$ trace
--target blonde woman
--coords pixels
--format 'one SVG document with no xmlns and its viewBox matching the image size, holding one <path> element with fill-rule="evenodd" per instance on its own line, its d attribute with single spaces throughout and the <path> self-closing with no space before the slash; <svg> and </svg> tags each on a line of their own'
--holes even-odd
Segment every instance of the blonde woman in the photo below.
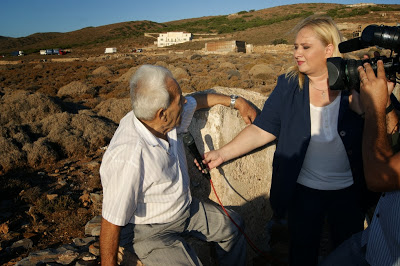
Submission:
<svg viewBox="0 0 400 266">
<path fill-rule="evenodd" d="M 328 72 L 326 62 L 327 57 L 341 56 L 337 46 L 341 41 L 341 34 L 330 17 L 311 16 L 299 23 L 295 29 L 294 52 L 293 51 L 295 65 L 286 74 L 279 77 L 275 88 L 265 104 L 261 114 L 257 117 L 253 124 L 247 127 L 232 141 L 220 149 L 205 154 L 204 162 L 211 168 L 217 167 L 222 163 L 247 153 L 277 139 L 277 144 L 273 162 L 273 171 L 270 201 L 275 216 L 279 218 L 287 216 L 290 236 L 290 265 L 316 265 L 318 261 L 318 251 L 323 223 L 327 218 L 332 234 L 334 248 L 355 233 L 363 230 L 364 212 L 360 205 L 360 195 L 365 185 L 362 167 L 361 145 L 363 124 L 362 111 L 358 103 L 358 94 L 345 91 L 332 91 L 328 86 Z"/>
</svg>

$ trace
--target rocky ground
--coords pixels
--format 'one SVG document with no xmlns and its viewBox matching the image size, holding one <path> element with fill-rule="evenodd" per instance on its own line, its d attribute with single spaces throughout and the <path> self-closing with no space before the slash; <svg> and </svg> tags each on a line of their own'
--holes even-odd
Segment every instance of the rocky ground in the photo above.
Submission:
<svg viewBox="0 0 400 266">
<path fill-rule="evenodd" d="M 274 86 L 277 75 L 283 72 L 291 61 L 290 46 L 270 46 L 261 53 L 248 54 L 236 53 L 222 55 L 185 51 L 154 53 L 104 55 L 74 58 L 72 53 L 69 57 L 25 57 L 17 61 L 0 61 L 0 196 L 0 264 L 11 265 L 38 251 L 62 249 L 60 255 L 71 249 L 62 246 L 85 238 L 85 225 L 92 219 L 101 213 L 101 185 L 98 171 L 103 153 L 117 126 L 119 121 L 130 109 L 129 91 L 128 86 L 129 79 L 140 64 L 155 64 L 164 66 L 170 69 L 180 84 L 184 93 L 200 91 L 217 86 L 242 88 L 268 94 Z"/>
</svg>

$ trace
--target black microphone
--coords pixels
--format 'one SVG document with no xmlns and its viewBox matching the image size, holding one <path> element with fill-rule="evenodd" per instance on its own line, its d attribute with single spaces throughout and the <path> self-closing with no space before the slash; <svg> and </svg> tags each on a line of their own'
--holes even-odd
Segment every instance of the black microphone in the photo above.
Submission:
<svg viewBox="0 0 400 266">
<path fill-rule="evenodd" d="M 340 53 L 346 53 L 358 50 L 365 48 L 364 43 L 361 39 L 362 38 L 354 38 L 356 39 L 352 39 L 339 43 L 339 45 L 338 45 Z"/>
<path fill-rule="evenodd" d="M 191 132 L 185 132 L 187 133 L 183 133 L 183 140 L 184 144 L 188 147 L 191 153 L 195 158 L 201 167 L 203 176 L 207 178 L 209 181 L 211 178 L 211 177 L 207 168 L 202 161 L 203 160 L 196 146 L 195 141 L 193 137 L 190 133 Z"/>
</svg>

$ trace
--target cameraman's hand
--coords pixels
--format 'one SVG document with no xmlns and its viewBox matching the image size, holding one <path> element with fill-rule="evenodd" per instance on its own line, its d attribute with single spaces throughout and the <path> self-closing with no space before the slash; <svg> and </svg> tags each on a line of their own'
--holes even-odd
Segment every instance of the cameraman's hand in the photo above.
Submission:
<svg viewBox="0 0 400 266">
<path fill-rule="evenodd" d="M 376 76 L 370 64 L 365 62 L 364 68 L 360 66 L 358 69 L 360 77 L 361 88 L 360 91 L 361 101 L 365 112 L 369 111 L 374 113 L 378 111 L 381 112 L 385 112 L 385 109 L 388 102 L 388 94 L 389 90 L 385 74 L 385 72 L 382 60 L 378 60 L 377 65 L 377 76 Z M 390 89 L 393 90 L 393 88 Z"/>
</svg>

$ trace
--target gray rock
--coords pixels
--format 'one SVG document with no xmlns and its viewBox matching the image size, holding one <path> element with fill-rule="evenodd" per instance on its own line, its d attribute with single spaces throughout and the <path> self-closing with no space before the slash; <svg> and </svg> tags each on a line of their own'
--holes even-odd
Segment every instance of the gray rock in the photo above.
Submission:
<svg viewBox="0 0 400 266">
<path fill-rule="evenodd" d="M 91 220 L 85 225 L 85 235 L 92 236 L 93 230 L 96 228 L 101 227 L 101 219 L 102 217 L 100 215 L 95 217 Z M 96 233 L 98 230 L 97 228 Z"/>
<path fill-rule="evenodd" d="M 101 255 L 100 254 L 100 247 L 99 242 L 96 242 L 92 244 L 89 247 L 89 252 L 94 255 L 97 256 Z"/>
<path fill-rule="evenodd" d="M 23 239 L 15 242 L 11 245 L 11 249 L 13 249 L 22 248 L 27 250 L 33 247 L 33 241 L 30 239 Z"/>
<path fill-rule="evenodd" d="M 92 261 L 97 259 L 97 257 L 89 252 L 86 252 L 82 253 L 80 257 L 82 259 L 80 260 L 88 261 Z"/>
<path fill-rule="evenodd" d="M 56 262 L 61 264 L 64 265 L 68 265 L 70 264 L 78 258 L 79 254 L 80 253 L 70 250 L 66 250 L 66 251 L 60 254 L 59 255 L 56 261 Z"/>
<path fill-rule="evenodd" d="M 75 266 L 93 266 L 98 265 L 97 260 L 90 261 L 80 260 L 76 262 Z"/>
<path fill-rule="evenodd" d="M 78 247 L 86 246 L 96 241 L 96 237 L 88 237 L 84 238 L 77 238 L 73 239 L 73 243 Z"/>
</svg>

